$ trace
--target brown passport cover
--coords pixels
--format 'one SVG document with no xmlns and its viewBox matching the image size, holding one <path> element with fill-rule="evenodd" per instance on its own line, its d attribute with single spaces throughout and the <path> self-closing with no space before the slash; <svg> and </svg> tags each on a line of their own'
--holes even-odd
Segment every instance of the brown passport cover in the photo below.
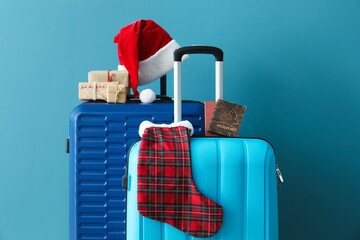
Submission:
<svg viewBox="0 0 360 240">
<path fill-rule="evenodd" d="M 229 102 L 219 99 L 216 104 L 213 114 L 208 127 L 207 131 L 218 134 L 231 137 L 237 137 L 239 129 L 246 109 L 246 107 L 244 106 Z"/>
<path fill-rule="evenodd" d="M 205 101 L 205 127 L 206 131 L 205 132 L 205 136 L 221 136 L 221 135 L 209 132 L 207 130 L 208 127 L 214 111 L 216 104 L 216 102 L 214 101 Z"/>
</svg>

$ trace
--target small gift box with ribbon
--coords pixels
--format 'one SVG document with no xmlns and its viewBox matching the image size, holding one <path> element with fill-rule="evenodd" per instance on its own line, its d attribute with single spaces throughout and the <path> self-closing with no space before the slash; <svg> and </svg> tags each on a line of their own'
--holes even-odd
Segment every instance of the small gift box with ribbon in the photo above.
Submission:
<svg viewBox="0 0 360 240">
<path fill-rule="evenodd" d="M 88 82 L 90 83 L 99 82 L 103 83 L 104 82 L 116 82 L 122 84 L 124 84 L 126 88 L 126 92 L 129 96 L 130 92 L 129 75 L 129 73 L 125 70 L 120 70 L 122 71 L 114 70 L 110 70 L 106 71 L 90 71 L 88 74 Z"/>
<path fill-rule="evenodd" d="M 84 82 L 80 82 L 79 85 L 79 100 L 94 100 L 92 101 L 100 100 L 104 100 L 110 103 L 125 103 L 126 101 L 126 86 L 125 84 L 121 84 L 118 82 L 96 82 L 90 83 Z"/>
</svg>

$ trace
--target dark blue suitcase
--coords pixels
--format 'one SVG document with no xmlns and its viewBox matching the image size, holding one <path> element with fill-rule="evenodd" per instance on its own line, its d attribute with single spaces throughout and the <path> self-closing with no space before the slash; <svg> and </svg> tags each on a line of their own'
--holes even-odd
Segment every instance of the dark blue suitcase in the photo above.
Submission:
<svg viewBox="0 0 360 240">
<path fill-rule="evenodd" d="M 70 240 L 90 239 L 95 240 L 105 239 L 110 240 L 125 240 L 125 218 L 126 192 L 122 187 L 122 178 L 125 173 L 127 161 L 127 154 L 130 147 L 135 141 L 139 140 L 138 127 L 142 121 L 147 120 L 157 123 L 169 123 L 173 122 L 174 103 L 170 101 L 147 104 L 135 103 L 113 104 L 90 102 L 79 105 L 73 110 L 70 116 L 70 133 L 68 143 L 70 166 Z M 197 135 L 204 135 L 204 106 L 201 102 L 184 101 L 182 105 L 183 113 L 182 118 L 191 122 Z"/>
</svg>

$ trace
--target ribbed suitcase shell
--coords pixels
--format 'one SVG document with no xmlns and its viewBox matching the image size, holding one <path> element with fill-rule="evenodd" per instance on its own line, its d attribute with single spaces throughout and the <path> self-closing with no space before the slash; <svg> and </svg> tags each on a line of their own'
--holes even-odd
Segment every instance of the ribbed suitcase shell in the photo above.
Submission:
<svg viewBox="0 0 360 240">
<path fill-rule="evenodd" d="M 278 240 L 278 234 L 277 186 L 275 157 L 273 149 L 269 143 L 260 139 L 226 138 L 216 138 L 207 137 L 203 138 L 191 138 L 191 158 L 193 177 L 198 190 L 205 196 L 223 206 L 223 223 L 218 233 L 212 237 L 206 239 L 227 240 Z M 137 209 L 137 166 L 140 141 L 130 149 L 128 175 L 126 236 L 126 240 L 181 240 L 204 239 L 192 237 L 169 225 L 143 217 L 139 213 Z"/>
<path fill-rule="evenodd" d="M 133 143 L 140 138 L 138 134 L 138 127 L 143 120 L 161 123 L 173 123 L 173 103 L 164 103 L 142 104 L 138 103 L 120 104 L 94 103 L 86 103 L 80 105 L 73 110 L 70 117 L 69 153 L 70 161 L 70 240 L 98 240 L 102 239 L 113 240 L 125 240 L 125 209 L 126 193 L 122 186 L 122 177 L 125 172 L 128 150 Z M 204 108 L 201 102 L 183 102 L 183 118 L 190 121 L 195 127 L 195 134 L 204 135 Z"/>
</svg>

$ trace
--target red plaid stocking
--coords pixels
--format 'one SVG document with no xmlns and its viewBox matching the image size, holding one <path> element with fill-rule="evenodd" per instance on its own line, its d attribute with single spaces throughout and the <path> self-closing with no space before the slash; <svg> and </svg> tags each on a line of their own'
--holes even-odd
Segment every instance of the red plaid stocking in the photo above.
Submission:
<svg viewBox="0 0 360 240">
<path fill-rule="evenodd" d="M 197 189 L 194 183 L 192 175 L 190 154 L 189 137 L 190 130 L 182 125 L 177 127 L 165 128 L 150 127 L 146 129 L 143 134 L 139 152 L 138 175 L 138 209 L 141 215 L 148 218 L 167 223 L 184 232 L 195 237 L 210 237 L 217 233 L 221 226 L 223 215 L 223 210 L 221 206 L 202 195 Z"/>
</svg>

